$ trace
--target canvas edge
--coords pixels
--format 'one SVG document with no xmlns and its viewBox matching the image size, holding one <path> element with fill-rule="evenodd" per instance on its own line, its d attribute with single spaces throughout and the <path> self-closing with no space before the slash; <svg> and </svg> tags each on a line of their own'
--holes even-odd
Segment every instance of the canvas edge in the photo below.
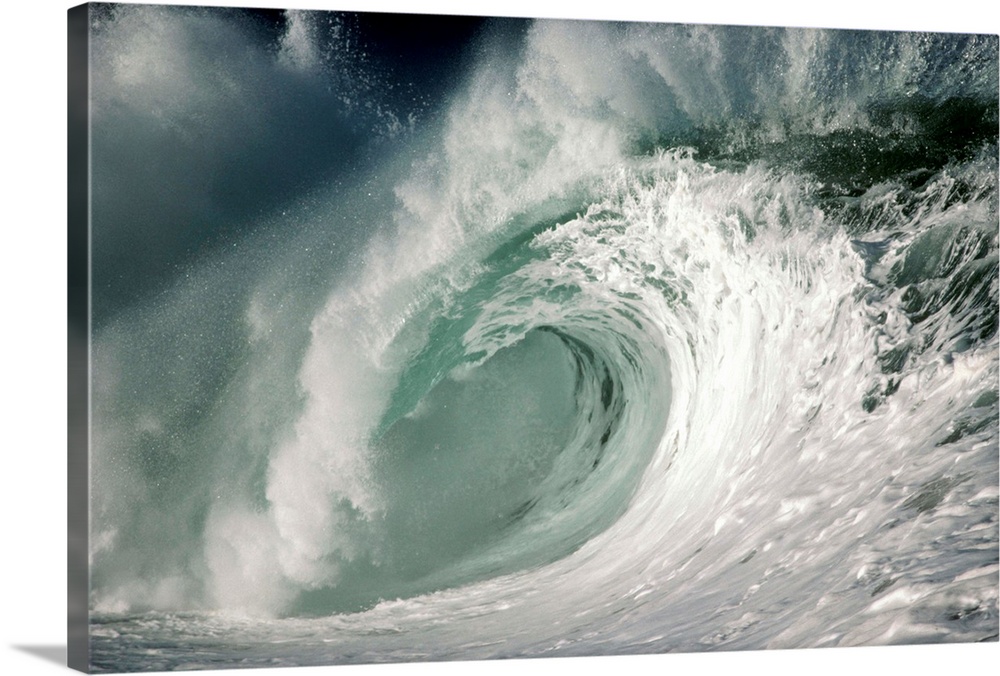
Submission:
<svg viewBox="0 0 1000 676">
<path fill-rule="evenodd" d="M 67 499 L 67 587 L 68 603 L 67 626 L 67 666 L 78 671 L 89 671 L 89 471 L 90 322 L 89 171 L 89 27 L 90 5 L 86 4 L 67 9 L 67 165 L 67 300 L 68 354 Z"/>
<path fill-rule="evenodd" d="M 68 347 L 68 433 L 67 438 L 68 468 L 67 523 L 68 527 L 67 574 L 68 613 L 66 658 L 68 667 L 86 673 L 90 672 L 89 617 L 90 461 L 90 384 L 91 380 L 90 333 L 90 131 L 89 30 L 91 3 L 67 9 L 68 43 L 67 85 L 68 139 L 67 215 L 68 233 L 67 263 Z M 935 32 L 926 30 L 889 29 L 819 28 L 817 30 L 909 32 Z M 968 34 L 1000 37 L 999 33 L 984 31 Z M 585 21 L 614 21 L 607 19 L 577 19 Z M 906 644 L 896 648 L 911 648 L 918 644 Z M 314 11 L 348 11 L 342 10 L 314 9 Z M 400 15 L 411 12 L 399 9 Z"/>
</svg>

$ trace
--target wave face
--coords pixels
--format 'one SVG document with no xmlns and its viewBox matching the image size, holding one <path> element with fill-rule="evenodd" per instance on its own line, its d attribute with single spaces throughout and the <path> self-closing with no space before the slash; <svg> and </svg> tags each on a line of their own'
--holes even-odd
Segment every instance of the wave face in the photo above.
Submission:
<svg viewBox="0 0 1000 676">
<path fill-rule="evenodd" d="M 440 53 L 399 32 L 394 16 L 104 6 L 93 23 L 94 306 L 91 597 L 93 667 L 104 671 L 997 640 L 998 429 L 997 36 L 513 20 L 421 20 Z"/>
</svg>

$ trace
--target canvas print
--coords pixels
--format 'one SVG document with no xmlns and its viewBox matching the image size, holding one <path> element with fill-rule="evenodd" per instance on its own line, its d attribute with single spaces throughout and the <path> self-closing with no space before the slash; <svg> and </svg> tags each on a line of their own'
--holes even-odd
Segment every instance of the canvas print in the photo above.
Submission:
<svg viewBox="0 0 1000 676">
<path fill-rule="evenodd" d="M 81 670 L 116 672 L 998 641 L 998 36 L 989 35 L 167 6 L 97 3 L 70 10 L 71 372 L 71 439 L 70 663 Z"/>
</svg>

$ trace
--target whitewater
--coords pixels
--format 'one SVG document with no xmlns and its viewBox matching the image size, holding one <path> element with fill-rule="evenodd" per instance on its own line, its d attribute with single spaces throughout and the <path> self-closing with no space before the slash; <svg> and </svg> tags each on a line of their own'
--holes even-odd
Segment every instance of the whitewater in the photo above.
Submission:
<svg viewBox="0 0 1000 676">
<path fill-rule="evenodd" d="M 350 15 L 292 11 L 266 16 L 217 9 L 123 6 L 103 9 L 93 23 L 94 288 L 90 627 L 93 670 L 109 672 L 203 668 L 995 641 L 998 637 L 998 309 L 997 36 L 539 20 L 477 23 L 446 82 L 399 83 Z M 156 230 L 183 229 L 196 209 L 218 230 L 188 238 L 148 289 L 126 283 L 137 228 L 157 247 Z M 246 176 L 216 172 L 225 152 L 244 158 Z M 122 183 L 156 203 L 152 220 L 133 222 L 142 207 Z M 239 184 L 274 171 L 265 192 L 239 194 Z M 286 144 L 287 120 L 306 140 Z"/>
</svg>

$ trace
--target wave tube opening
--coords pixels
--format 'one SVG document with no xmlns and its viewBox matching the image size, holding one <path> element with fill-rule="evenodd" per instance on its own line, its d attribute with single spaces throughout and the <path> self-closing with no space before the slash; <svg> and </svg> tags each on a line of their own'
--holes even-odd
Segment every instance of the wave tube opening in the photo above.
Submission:
<svg viewBox="0 0 1000 676">
<path fill-rule="evenodd" d="M 624 510 L 640 476 L 634 458 L 622 457 L 615 447 L 629 431 L 619 429 L 627 404 L 621 392 L 622 382 L 592 348 L 552 327 L 541 326 L 477 362 L 463 362 L 434 384 L 406 414 L 387 424 L 372 445 L 374 491 L 389 498 L 375 515 L 365 519 L 365 536 L 372 544 L 361 557 L 342 563 L 337 584 L 301 594 L 290 614 L 307 616 L 364 610 L 388 599 L 406 598 L 551 563 L 581 546 Z"/>
</svg>

